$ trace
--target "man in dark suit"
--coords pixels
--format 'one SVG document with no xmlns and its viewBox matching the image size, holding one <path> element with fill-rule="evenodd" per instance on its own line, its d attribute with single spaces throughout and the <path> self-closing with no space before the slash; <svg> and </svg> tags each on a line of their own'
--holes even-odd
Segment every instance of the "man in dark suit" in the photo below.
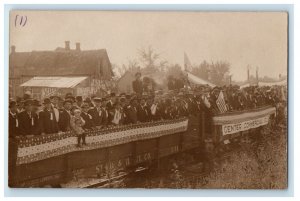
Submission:
<svg viewBox="0 0 300 201">
<path fill-rule="evenodd" d="M 78 108 L 82 108 L 81 107 L 83 104 L 83 100 L 82 96 L 76 96 L 76 102 L 75 106 L 77 106 Z"/>
<path fill-rule="evenodd" d="M 142 97 L 141 99 L 140 97 L 140 102 L 137 108 L 137 117 L 139 122 L 145 122 L 150 121 L 150 115 L 147 107 L 146 102 L 144 97 Z"/>
<path fill-rule="evenodd" d="M 90 107 L 88 103 L 82 103 L 84 104 L 80 107 L 82 108 L 81 116 L 85 122 L 84 127 L 83 125 L 83 129 L 88 130 L 93 128 L 94 127 L 94 123 L 92 117 L 88 112 Z"/>
<path fill-rule="evenodd" d="M 101 125 L 102 127 L 106 127 L 109 123 L 109 111 L 107 107 L 108 102 L 106 98 L 102 98 L 101 109 L 100 117 L 101 121 Z"/>
<path fill-rule="evenodd" d="M 43 103 L 44 105 L 44 110 L 41 111 L 39 115 L 40 119 L 40 125 L 41 133 L 44 134 L 48 134 L 57 133 L 59 130 L 58 121 L 57 121 L 55 113 L 50 100 L 49 98 L 45 98 Z"/>
<path fill-rule="evenodd" d="M 18 136 L 19 132 L 19 124 L 17 108 L 17 102 L 15 101 L 10 101 L 9 106 L 9 137 L 12 138 L 16 138 L 14 137 Z"/>
<path fill-rule="evenodd" d="M 128 106 L 125 109 L 125 113 L 126 117 L 125 119 L 126 123 L 130 124 L 134 124 L 138 122 L 137 113 L 137 104 L 138 106 L 137 99 L 134 97 L 133 97 L 130 102 Z"/>
<path fill-rule="evenodd" d="M 91 108 L 87 113 L 91 115 L 93 120 L 94 126 L 98 127 L 101 126 L 101 115 L 102 111 L 101 104 L 101 98 L 96 97 L 92 100 L 94 101 L 95 107 Z"/>
<path fill-rule="evenodd" d="M 19 131 L 20 135 L 25 136 L 30 136 L 35 135 L 35 131 L 36 131 L 39 125 L 38 118 L 37 114 L 33 113 L 32 110 L 32 104 L 33 104 L 31 99 L 29 99 L 24 102 L 24 111 L 23 111 L 18 115 L 19 125 Z"/>
<path fill-rule="evenodd" d="M 115 93 L 111 93 L 108 98 L 108 100 L 106 104 L 106 107 L 108 111 L 112 110 L 113 109 L 113 105 L 115 104 L 117 98 Z"/>
<path fill-rule="evenodd" d="M 67 100 L 64 101 L 63 105 L 63 109 L 62 109 L 58 112 L 60 113 L 59 118 L 59 123 L 58 121 L 59 129 L 60 131 L 65 132 L 70 130 L 70 125 L 71 113 L 72 101 L 67 99 Z"/>
<path fill-rule="evenodd" d="M 17 108 L 17 102 L 15 101 L 10 101 L 9 106 L 9 134 L 8 161 L 8 172 L 9 186 L 11 187 L 15 181 L 16 177 L 15 173 L 17 154 L 18 147 L 19 129 L 19 124 Z"/>
<path fill-rule="evenodd" d="M 134 92 L 139 96 L 141 96 L 143 93 L 143 82 L 141 80 L 141 74 L 142 73 L 138 72 L 135 74 L 135 78 L 136 78 L 132 83 L 132 87 Z"/>
</svg>

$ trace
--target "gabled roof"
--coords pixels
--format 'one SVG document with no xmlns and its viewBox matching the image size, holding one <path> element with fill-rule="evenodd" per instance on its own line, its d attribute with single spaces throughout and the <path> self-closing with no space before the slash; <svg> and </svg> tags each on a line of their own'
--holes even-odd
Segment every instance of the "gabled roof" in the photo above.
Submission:
<svg viewBox="0 0 300 201">
<path fill-rule="evenodd" d="M 98 50 L 85 50 L 75 51 L 77 50 L 61 51 L 58 50 L 54 51 L 34 51 L 30 52 L 22 53 L 17 52 L 10 54 L 10 68 L 13 68 L 14 76 L 17 77 L 23 75 L 23 76 L 30 75 L 28 76 L 36 75 L 40 76 L 71 75 L 98 75 L 103 73 L 99 72 L 100 66 L 109 66 L 111 71 L 111 64 L 105 49 L 100 49 Z"/>
<path fill-rule="evenodd" d="M 24 83 L 19 86 L 24 87 L 40 87 L 59 88 L 73 88 L 75 87 L 87 78 L 88 77 L 33 77 L 33 78 Z"/>
</svg>

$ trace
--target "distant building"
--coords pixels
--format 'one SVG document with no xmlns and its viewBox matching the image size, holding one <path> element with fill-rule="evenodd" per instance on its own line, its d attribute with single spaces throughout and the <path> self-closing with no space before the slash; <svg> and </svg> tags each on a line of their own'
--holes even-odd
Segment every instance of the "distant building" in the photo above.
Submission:
<svg viewBox="0 0 300 201">
<path fill-rule="evenodd" d="M 140 68 L 136 68 L 127 71 L 121 76 L 117 82 L 117 89 L 118 93 L 125 93 L 129 94 L 133 93 L 132 83 L 135 79 L 135 75 L 137 72 L 141 72 L 142 76 L 142 80 L 143 78 L 144 77 L 148 77 L 153 79 L 157 85 L 157 88 L 162 88 L 163 82 L 166 78 L 166 77 L 165 73 L 159 71 L 153 68 L 146 68 L 138 69 Z"/>
<path fill-rule="evenodd" d="M 31 90 L 30 88 L 20 87 L 21 84 L 35 77 L 55 77 L 59 76 L 68 77 L 87 77 L 88 83 L 86 90 L 82 89 L 84 94 L 96 94 L 108 92 L 112 87 L 112 82 L 111 82 L 113 74 L 111 65 L 106 49 L 90 50 L 81 50 L 80 43 L 76 43 L 76 49 L 70 49 L 70 41 L 65 41 L 65 48 L 59 47 L 52 51 L 17 52 L 15 46 L 11 46 L 11 52 L 9 58 L 9 92 L 11 97 L 22 96 L 24 90 Z"/>
</svg>

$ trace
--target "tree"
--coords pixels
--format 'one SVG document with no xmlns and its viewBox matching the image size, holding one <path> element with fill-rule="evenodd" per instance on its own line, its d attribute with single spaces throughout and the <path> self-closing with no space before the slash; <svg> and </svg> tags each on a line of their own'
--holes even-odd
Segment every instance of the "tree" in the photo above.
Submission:
<svg viewBox="0 0 300 201">
<path fill-rule="evenodd" d="M 159 64 L 157 64 L 160 57 L 161 56 L 157 53 L 155 51 L 150 45 L 148 48 L 149 49 L 142 49 L 138 50 L 139 55 L 141 63 L 143 63 L 146 69 L 147 68 L 153 68 L 157 69 L 159 66 Z"/>
<path fill-rule="evenodd" d="M 117 78 L 120 78 L 121 77 L 128 71 L 134 70 L 139 68 L 138 62 L 134 59 L 130 59 L 126 65 L 124 64 L 122 64 L 122 67 L 117 66 L 119 65 L 113 64 L 112 63 L 112 67 L 113 71 Z"/>
<path fill-rule="evenodd" d="M 219 85 L 219 86 L 228 84 L 226 78 L 226 76 L 229 72 L 230 68 L 230 64 L 227 62 L 223 61 L 219 61 L 215 63 L 212 63 L 210 70 L 211 81 L 217 85 Z"/>
<path fill-rule="evenodd" d="M 213 83 L 220 86 L 227 84 L 228 84 L 228 76 L 230 68 L 230 64 L 228 62 L 224 61 L 220 61 L 209 63 L 205 61 L 203 61 L 199 66 L 195 67 L 192 69 L 192 73 L 201 78 L 212 82 Z"/>
<path fill-rule="evenodd" d="M 207 80 L 211 79 L 209 78 L 210 64 L 208 62 L 207 63 L 205 59 L 198 67 L 194 67 L 192 70 L 192 73 L 197 76 L 203 79 Z"/>
</svg>

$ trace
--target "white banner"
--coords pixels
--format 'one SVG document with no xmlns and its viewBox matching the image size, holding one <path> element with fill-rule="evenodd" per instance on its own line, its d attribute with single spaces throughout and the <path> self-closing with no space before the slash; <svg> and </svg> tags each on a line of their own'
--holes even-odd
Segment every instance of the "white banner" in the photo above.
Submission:
<svg viewBox="0 0 300 201">
<path fill-rule="evenodd" d="M 236 133 L 241 131 L 245 131 L 250 129 L 255 128 L 268 124 L 269 118 L 270 115 L 268 115 L 263 117 L 255 119 L 242 122 L 234 124 L 228 124 L 222 125 L 222 131 L 223 135 L 226 135 Z"/>
</svg>

